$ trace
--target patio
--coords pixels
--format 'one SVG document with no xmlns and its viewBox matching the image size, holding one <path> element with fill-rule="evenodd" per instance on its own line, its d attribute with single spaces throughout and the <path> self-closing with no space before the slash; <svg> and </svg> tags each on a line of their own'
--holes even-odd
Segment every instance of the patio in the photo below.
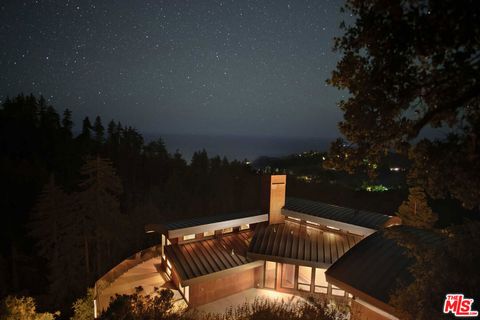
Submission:
<svg viewBox="0 0 480 320">
<path fill-rule="evenodd" d="M 135 288 L 141 286 L 143 289 L 143 294 L 151 294 L 154 290 L 155 287 L 160 288 L 167 288 L 172 290 L 174 294 L 174 301 L 175 309 L 182 310 L 187 307 L 186 303 L 178 290 L 173 287 L 170 281 L 166 281 L 166 276 L 157 270 L 157 266 L 161 263 L 161 258 L 152 258 L 130 269 L 119 277 L 109 286 L 99 293 L 98 300 L 98 304 L 102 309 L 108 307 L 111 298 L 118 294 L 120 295 L 125 294 L 129 295 L 135 293 Z"/>
<path fill-rule="evenodd" d="M 299 302 L 304 302 L 309 303 L 301 297 L 290 294 L 278 292 L 272 290 L 264 289 L 258 289 L 252 288 L 226 297 L 201 306 L 195 308 L 193 311 L 196 311 L 204 313 L 214 313 L 223 314 L 227 309 L 231 308 L 235 308 L 242 305 L 246 303 L 252 303 L 256 298 L 263 299 L 267 299 L 271 301 L 284 302 L 288 304 L 295 304 Z"/>
</svg>

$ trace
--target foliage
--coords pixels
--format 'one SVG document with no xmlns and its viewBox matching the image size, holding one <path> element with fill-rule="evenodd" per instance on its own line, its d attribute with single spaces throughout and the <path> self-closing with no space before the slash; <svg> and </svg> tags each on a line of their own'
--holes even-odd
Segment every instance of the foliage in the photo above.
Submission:
<svg viewBox="0 0 480 320">
<path fill-rule="evenodd" d="M 453 197 L 460 200 L 466 208 L 478 207 L 480 203 L 480 140 L 478 134 L 480 127 L 480 26 L 477 22 L 480 11 L 474 0 L 460 2 L 452 0 L 442 1 L 390 1 L 372 0 L 366 1 L 348 0 L 345 7 L 357 19 L 351 24 L 344 24 L 344 35 L 336 40 L 335 49 L 344 54 L 328 82 L 338 88 L 349 92 L 348 98 L 338 104 L 345 114 L 339 128 L 348 141 L 338 140 L 331 148 L 333 166 L 349 170 L 361 168 L 370 172 L 375 171 L 374 165 L 391 149 L 408 154 L 413 163 L 409 178 L 413 185 L 420 185 L 432 196 L 438 198 Z M 446 136 L 433 139 L 424 138 L 423 130 L 431 127 L 448 131 Z"/>
<path fill-rule="evenodd" d="M 61 305 L 65 300 L 72 299 L 76 293 L 81 292 L 81 287 L 84 283 L 80 279 L 85 277 L 76 266 L 81 263 L 81 257 L 79 254 L 81 248 L 81 244 L 79 244 L 76 232 L 78 225 L 76 222 L 76 205 L 73 197 L 62 190 L 56 183 L 52 176 L 39 197 L 32 213 L 29 225 L 32 237 L 37 240 L 35 245 L 39 255 L 44 258 L 48 265 L 49 271 L 48 278 L 50 282 L 49 292 L 51 301 L 55 305 Z"/>
<path fill-rule="evenodd" d="M 364 183 L 361 188 L 369 192 L 384 192 L 389 190 L 388 188 L 383 185 L 379 184 L 380 185 L 371 185 L 367 183 Z"/>
<path fill-rule="evenodd" d="M 432 228 L 437 220 L 438 220 L 438 216 L 431 209 L 428 204 L 427 197 L 422 188 L 417 187 L 409 188 L 409 193 L 408 200 L 404 201 L 400 207 L 399 207 L 397 215 L 402 219 L 402 224 L 422 228 Z"/>
<path fill-rule="evenodd" d="M 94 288 L 89 288 L 85 296 L 77 299 L 72 306 L 74 314 L 69 320 L 90 320 L 94 318 Z"/>
<path fill-rule="evenodd" d="M 173 305 L 173 293 L 171 290 L 154 288 L 154 292 L 151 294 L 143 294 L 143 287 L 137 287 L 132 295 L 117 295 L 113 298 L 112 296 L 111 302 L 107 310 L 101 314 L 100 318 L 101 320 L 132 319 L 158 320 L 162 319 L 178 319 L 179 315 L 172 311 Z"/>
<path fill-rule="evenodd" d="M 446 293 L 463 293 L 465 297 L 472 298 L 477 302 L 480 297 L 480 276 L 477 269 L 480 264 L 480 253 L 478 249 L 480 245 L 480 222 L 469 222 L 462 225 L 448 228 L 444 233 L 436 234 L 432 231 L 429 239 L 437 238 L 436 244 L 426 243 L 425 239 L 419 239 L 410 235 L 394 235 L 402 245 L 407 248 L 410 256 L 414 258 L 414 262 L 410 270 L 415 280 L 408 284 L 403 283 L 392 293 L 389 303 L 401 313 L 401 319 L 440 319 L 445 317 L 442 313 L 443 303 Z"/>
<path fill-rule="evenodd" d="M 319 301 L 311 300 L 309 303 L 300 301 L 294 304 L 280 300 L 280 301 L 256 298 L 253 302 L 244 304 L 227 310 L 224 314 L 219 314 L 195 315 L 194 319 L 209 320 L 265 320 L 272 319 L 285 320 L 290 319 L 315 320 L 344 320 L 349 319 L 349 315 L 348 308 L 344 305 L 338 305 L 332 302 L 328 303 L 325 301 Z"/>
<path fill-rule="evenodd" d="M 8 296 L 1 301 L 0 310 L 0 318 L 4 320 L 53 320 L 57 316 L 59 316 L 59 312 L 53 313 L 37 313 L 36 309 L 36 305 L 34 299 L 30 297 L 22 297 Z"/>
<path fill-rule="evenodd" d="M 300 302 L 295 303 L 265 299 L 256 299 L 252 302 L 227 309 L 224 314 L 215 314 L 192 311 L 183 312 L 174 310 L 172 301 L 173 295 L 172 291 L 155 289 L 154 293 L 150 295 L 142 295 L 143 288 L 138 287 L 133 295 L 117 295 L 112 300 L 107 310 L 101 315 L 100 319 L 149 319 L 154 320 L 173 319 L 194 320 L 192 319 L 205 320 L 259 320 L 276 319 L 281 320 L 285 319 L 326 320 L 346 320 L 349 316 L 347 305 L 337 305 L 332 302 L 311 300 L 310 302 Z"/>
<path fill-rule="evenodd" d="M 0 201 L 0 212 L 5 212 L 3 231 L 0 235 L 0 267 L 8 272 L 0 277 L 2 294 L 46 295 L 41 306 L 60 308 L 66 317 L 73 301 L 82 295 L 86 287 L 91 287 L 94 280 L 131 254 L 156 243 L 158 239 L 144 233 L 143 227 L 146 223 L 235 210 L 244 210 L 259 207 L 258 176 L 244 163 L 218 158 L 209 158 L 205 151 L 197 152 L 189 164 L 178 151 L 170 155 L 161 139 L 145 143 L 142 135 L 134 128 L 112 121 L 104 128 L 102 119 L 96 117 L 93 125 L 87 116 L 80 125 L 82 133 L 75 135 L 73 131 L 72 111 L 65 110 L 62 117 L 41 97 L 20 95 L 4 101 L 0 108 L 0 186 L 4 201 Z"/>
<path fill-rule="evenodd" d="M 84 178 L 79 184 L 80 191 L 77 194 L 81 231 L 81 236 L 84 242 L 86 269 L 87 277 L 94 275 L 99 275 L 105 268 L 105 259 L 109 260 L 115 256 L 114 251 L 124 246 L 121 240 L 122 230 L 126 229 L 125 220 L 125 216 L 120 214 L 120 207 L 119 198 L 123 190 L 123 186 L 112 165 L 111 161 L 98 157 L 87 160 L 82 167 L 80 172 Z M 94 271 L 90 273 L 92 266 Z M 115 220 L 115 224 L 111 223 Z"/>
</svg>

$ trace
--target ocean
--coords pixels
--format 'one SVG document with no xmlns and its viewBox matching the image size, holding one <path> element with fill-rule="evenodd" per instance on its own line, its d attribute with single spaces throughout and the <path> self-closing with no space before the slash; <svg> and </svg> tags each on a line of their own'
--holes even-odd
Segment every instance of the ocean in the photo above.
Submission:
<svg viewBox="0 0 480 320">
<path fill-rule="evenodd" d="M 205 149 L 210 157 L 218 155 L 222 157 L 226 157 L 230 160 L 246 160 L 253 161 L 261 156 L 278 157 L 311 150 L 316 151 L 326 151 L 333 139 L 317 138 L 289 137 L 247 136 L 225 135 L 226 136 L 212 135 L 169 134 L 144 134 L 145 141 L 148 142 L 160 138 L 165 142 L 168 151 L 173 154 L 178 149 L 185 160 L 190 161 L 194 152 L 200 150 Z"/>
</svg>

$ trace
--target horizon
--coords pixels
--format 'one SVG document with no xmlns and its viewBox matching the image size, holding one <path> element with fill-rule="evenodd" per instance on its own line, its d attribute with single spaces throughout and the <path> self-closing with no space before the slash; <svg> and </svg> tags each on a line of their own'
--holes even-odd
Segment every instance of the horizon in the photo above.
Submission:
<svg viewBox="0 0 480 320">
<path fill-rule="evenodd" d="M 0 101 L 22 92 L 32 92 L 36 95 L 43 94 L 48 101 L 59 109 L 70 108 L 74 113 L 74 122 L 79 123 L 86 116 L 106 118 L 113 114 L 116 121 L 127 123 L 143 132 L 162 131 L 189 134 L 282 135 L 286 132 L 292 135 L 305 137 L 326 135 L 339 132 L 336 124 L 342 117 L 336 105 L 346 94 L 325 84 L 341 55 L 332 51 L 333 38 L 340 35 L 340 23 L 351 18 L 339 11 L 343 1 L 313 2 L 306 0 L 292 2 L 283 0 L 272 2 L 160 3 L 146 3 L 144 7 L 120 1 L 113 6 L 102 3 L 85 2 L 71 3 L 60 6 L 50 2 L 8 3 L 0 6 L 0 36 L 12 45 L 5 48 L 2 66 Z"/>
</svg>

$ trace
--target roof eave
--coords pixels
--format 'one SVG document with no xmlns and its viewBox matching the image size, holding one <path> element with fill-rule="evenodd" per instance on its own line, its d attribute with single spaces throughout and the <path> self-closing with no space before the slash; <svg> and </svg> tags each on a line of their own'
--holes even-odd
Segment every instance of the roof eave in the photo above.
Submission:
<svg viewBox="0 0 480 320">
<path fill-rule="evenodd" d="M 333 285 L 342 289 L 351 294 L 355 297 L 357 297 L 374 306 L 392 315 L 397 316 L 397 312 L 393 307 L 382 301 L 376 298 L 371 296 L 364 292 L 355 288 L 350 285 L 331 276 L 327 271 L 325 274 L 327 282 Z"/>
</svg>

